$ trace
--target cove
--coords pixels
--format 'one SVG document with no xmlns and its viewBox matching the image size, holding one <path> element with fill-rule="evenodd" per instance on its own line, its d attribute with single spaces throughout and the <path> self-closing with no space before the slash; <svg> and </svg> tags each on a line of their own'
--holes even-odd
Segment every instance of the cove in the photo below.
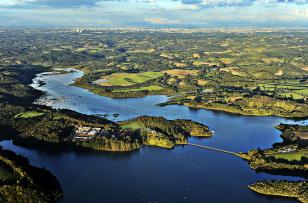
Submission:
<svg viewBox="0 0 308 203">
<path fill-rule="evenodd" d="M 56 150 L 38 150 L 15 146 L 9 140 L 1 143 L 4 148 L 9 149 L 28 158 L 32 164 L 47 168 L 58 178 L 64 190 L 64 197 L 58 202 L 208 202 L 295 202 L 291 200 L 278 198 L 271 198 L 255 194 L 248 189 L 247 185 L 259 180 L 280 179 L 297 180 L 297 178 L 280 176 L 274 176 L 263 173 L 258 174 L 249 168 L 248 163 L 237 157 L 227 154 L 204 150 L 190 146 L 179 146 L 172 150 L 150 147 L 146 147 L 134 152 L 126 153 L 107 153 L 103 152 L 89 153 Z M 279 137 L 280 132 L 273 127 L 280 123 L 307 123 L 307 121 L 297 121 L 276 117 L 256 117 L 242 116 L 200 109 L 194 109 L 177 105 L 161 107 L 155 105 L 167 100 L 167 96 L 148 96 L 143 98 L 113 99 L 94 94 L 84 89 L 71 85 L 76 78 L 81 77 L 84 73 L 76 71 L 65 74 L 52 75 L 48 74 L 39 74 L 33 81 L 32 87 L 46 92 L 46 95 L 35 102 L 56 108 L 64 108 L 91 115 L 98 115 L 109 114 L 109 119 L 116 121 L 129 119 L 141 115 L 162 116 L 168 119 L 190 119 L 208 125 L 210 129 L 215 131 L 215 135 L 209 139 L 190 138 L 189 142 L 205 145 L 236 152 L 249 150 L 257 147 L 264 148 L 270 147 L 273 143 L 281 141 Z M 118 117 L 111 116 L 119 113 Z"/>
</svg>

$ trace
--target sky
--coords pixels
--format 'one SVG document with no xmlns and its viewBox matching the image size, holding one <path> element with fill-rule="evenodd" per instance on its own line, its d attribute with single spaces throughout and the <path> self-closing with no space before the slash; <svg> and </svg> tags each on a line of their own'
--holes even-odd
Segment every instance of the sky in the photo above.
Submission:
<svg viewBox="0 0 308 203">
<path fill-rule="evenodd" d="M 198 28 L 207 27 L 308 27 L 308 0 L 0 0 L 0 26 L 59 26 L 82 27 L 181 27 L 194 27 Z"/>
</svg>

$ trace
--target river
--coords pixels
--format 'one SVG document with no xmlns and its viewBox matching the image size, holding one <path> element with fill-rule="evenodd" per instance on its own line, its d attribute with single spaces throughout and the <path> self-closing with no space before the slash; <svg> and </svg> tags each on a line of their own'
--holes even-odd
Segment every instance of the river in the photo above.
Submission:
<svg viewBox="0 0 308 203">
<path fill-rule="evenodd" d="M 27 157 L 33 165 L 44 167 L 51 171 L 59 180 L 64 190 L 64 196 L 59 202 L 63 203 L 100 202 L 250 202 L 254 203 L 273 202 L 295 202 L 289 199 L 277 198 L 271 198 L 255 194 L 248 189 L 247 185 L 260 180 L 280 179 L 299 180 L 293 177 L 275 176 L 263 173 L 257 173 L 249 168 L 248 163 L 237 157 L 230 155 L 188 146 L 178 146 L 171 150 L 152 147 L 145 147 L 138 151 L 127 153 L 116 153 L 96 152 L 90 153 L 41 149 L 32 149 L 16 146 L 9 141 L 5 141 L 0 144 L 5 148 L 12 150 Z M 35 102 L 55 108 L 64 108 L 91 115 L 98 115 L 109 114 L 109 119 L 117 121 L 129 119 L 141 115 L 162 116 L 168 119 L 186 118 L 208 125 L 215 133 L 213 137 L 209 139 L 190 138 L 190 142 L 237 152 L 243 151 L 245 152 L 253 148 L 267 148 L 276 142 L 280 142 L 279 131 L 274 128 L 278 123 L 290 123 L 307 124 L 307 121 L 297 121 L 276 117 L 260 117 L 242 116 L 200 109 L 194 109 L 183 106 L 176 105 L 161 107 L 155 105 L 167 100 L 167 96 L 148 96 L 143 98 L 113 99 L 94 94 L 84 89 L 70 85 L 77 78 L 81 77 L 83 73 L 79 71 L 72 71 L 66 74 L 39 74 L 33 81 L 32 87 L 46 92 L 46 95 Z"/>
</svg>

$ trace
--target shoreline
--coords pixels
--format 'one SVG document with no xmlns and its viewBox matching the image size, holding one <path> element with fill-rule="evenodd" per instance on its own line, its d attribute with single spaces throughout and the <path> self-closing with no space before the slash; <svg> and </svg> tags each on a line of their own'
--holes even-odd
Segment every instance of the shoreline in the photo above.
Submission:
<svg viewBox="0 0 308 203">
<path fill-rule="evenodd" d="M 255 193 L 260 194 L 271 197 L 277 197 L 281 198 L 293 199 L 298 201 L 302 203 L 307 203 L 308 201 L 308 182 L 304 181 L 296 181 L 298 182 L 292 181 L 266 181 L 262 182 L 258 182 L 248 186 L 250 190 L 254 191 Z"/>
<path fill-rule="evenodd" d="M 179 143 L 179 145 L 182 145 L 184 143 Z M 152 145 L 153 144 L 149 144 L 147 145 Z M 137 150 L 139 148 L 138 146 Z M 144 144 L 146 145 L 148 144 Z M 263 116 L 264 116 L 264 115 L 263 114 Z M 124 122 L 125 122 L 125 121 L 124 120 Z M 140 147 L 141 147 L 141 146 L 140 145 Z M 160 147 L 161 147 L 161 146 L 160 145 Z M 168 148 L 168 147 L 167 146 L 167 148 Z M 122 152 L 123 152 L 123 151 L 122 150 Z M 240 155 L 240 157 L 241 157 L 241 156 Z M 243 157 L 242 156 L 242 158 L 243 158 Z"/>
<path fill-rule="evenodd" d="M 82 79 L 85 73 L 84 71 L 79 69 L 73 68 L 66 68 L 64 69 L 58 69 L 54 72 L 61 70 L 61 74 L 68 74 L 72 72 L 78 72 L 82 74 L 80 77 L 76 78 L 68 85 L 77 87 L 88 91 L 99 96 L 102 96 L 113 99 L 120 99 L 139 98 L 143 98 L 147 96 L 166 96 L 170 98 L 176 96 L 170 92 L 143 92 L 135 92 L 138 94 L 129 94 L 123 93 L 116 96 L 110 93 L 102 92 L 98 89 L 90 86 L 84 85 L 77 81 Z M 300 121 L 308 119 L 308 115 L 306 116 L 297 116 L 275 113 L 264 113 L 264 111 L 260 111 L 260 113 L 244 111 L 242 110 L 234 110 L 228 109 L 227 105 L 220 107 L 216 107 L 197 105 L 193 105 L 188 103 L 169 100 L 162 103 L 155 104 L 158 106 L 176 105 L 180 105 L 195 109 L 204 109 L 212 111 L 227 113 L 233 115 L 247 116 L 260 117 L 267 117 L 274 116 L 283 118 L 292 119 Z M 53 75 L 58 75 L 56 74 L 50 74 Z"/>
<path fill-rule="evenodd" d="M 163 103 L 158 104 L 159 106 L 176 105 L 182 105 L 190 108 L 197 109 L 204 109 L 218 112 L 222 112 L 227 113 L 233 115 L 245 116 L 258 117 L 268 117 L 272 116 L 290 119 L 298 120 L 300 121 L 308 119 L 308 115 L 303 117 L 289 116 L 284 115 L 280 114 L 265 114 L 259 113 L 261 114 L 255 113 L 250 113 L 242 111 L 243 112 L 238 112 L 225 109 L 224 108 L 206 107 L 199 105 L 191 105 L 187 103 L 180 103 L 182 102 L 177 103 L 172 101 L 168 101 Z M 229 106 L 223 106 L 227 108 Z"/>
<path fill-rule="evenodd" d="M 251 150 L 247 153 L 242 154 L 244 160 L 248 161 L 250 168 L 258 172 L 263 172 L 278 175 L 301 177 L 304 179 L 298 182 L 290 181 L 279 181 L 275 180 L 267 181 L 259 181 L 248 186 L 253 191 L 259 194 L 270 196 L 276 196 L 292 198 L 296 199 L 301 202 L 306 203 L 308 200 L 308 184 L 306 181 L 308 177 L 308 170 L 307 153 L 308 147 L 306 142 L 301 140 L 297 135 L 299 133 L 303 134 L 308 133 L 308 126 L 290 125 L 282 124 L 275 127 L 282 132 L 280 136 L 284 141 L 281 143 L 275 143 L 272 148 L 263 150 L 257 149 Z M 291 157 L 289 153 L 293 153 Z M 297 156 L 293 155 L 297 153 Z M 299 158 L 295 157 L 299 156 Z"/>
</svg>

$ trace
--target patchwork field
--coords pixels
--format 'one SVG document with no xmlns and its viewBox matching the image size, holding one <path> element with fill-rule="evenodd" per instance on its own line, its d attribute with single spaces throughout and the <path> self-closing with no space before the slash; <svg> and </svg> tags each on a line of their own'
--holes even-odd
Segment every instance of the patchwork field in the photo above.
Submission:
<svg viewBox="0 0 308 203">
<path fill-rule="evenodd" d="M 308 97 L 308 84 L 303 84 L 298 80 L 280 80 L 279 82 L 275 83 L 264 83 L 259 85 L 260 89 L 264 91 L 270 92 L 273 94 L 279 95 L 279 96 L 288 98 L 297 99 L 302 99 Z"/>
<path fill-rule="evenodd" d="M 239 76 L 243 76 L 247 75 L 246 73 L 242 71 L 238 68 L 234 67 L 229 67 L 227 68 L 222 68 L 221 71 L 223 71 L 231 73 L 232 75 Z"/>
<path fill-rule="evenodd" d="M 188 77 L 189 76 L 195 76 L 201 71 L 197 70 L 191 70 L 175 69 L 171 69 L 173 70 L 168 70 L 162 71 L 162 72 L 167 74 L 173 77 L 184 78 Z"/>
<path fill-rule="evenodd" d="M 101 77 L 101 82 L 97 83 L 102 86 L 132 86 L 132 85 L 144 83 L 150 80 L 156 79 L 163 76 L 164 74 L 160 72 L 143 72 L 141 73 L 115 73 L 107 76 Z"/>
<path fill-rule="evenodd" d="M 79 52 L 88 52 L 90 54 L 96 54 L 102 52 L 104 49 L 100 47 L 82 47 L 77 49 L 74 51 Z"/>
<path fill-rule="evenodd" d="M 188 65 L 184 63 L 175 62 L 174 65 L 179 68 L 186 67 Z"/>
<path fill-rule="evenodd" d="M 150 85 L 152 86 L 146 86 L 138 88 L 122 89 L 114 90 L 113 93 L 129 92 L 147 91 L 158 91 L 164 89 L 163 87 L 155 85 Z"/>
<path fill-rule="evenodd" d="M 231 64 L 238 60 L 237 58 L 222 58 L 220 59 L 221 61 L 222 62 L 226 64 Z"/>
<path fill-rule="evenodd" d="M 115 31 L 97 32 L 88 31 L 84 34 L 62 33 L 60 38 L 56 33 L 50 40 L 47 35 L 42 42 L 39 34 L 29 47 L 41 47 L 26 53 L 19 51 L 18 56 L 9 54 L 17 50 L 11 50 L 12 44 L 16 47 L 24 46 L 28 47 L 28 41 L 22 41 L 22 45 L 9 40 L 8 35 L 2 35 L 3 43 L 8 51 L 2 51 L 2 64 L 12 63 L 19 64 L 23 61 L 30 61 L 34 64 L 55 67 L 74 67 L 85 72 L 84 76 L 76 81 L 75 85 L 89 90 L 97 94 L 115 98 L 136 97 L 142 97 L 147 95 L 162 94 L 170 96 L 180 95 L 185 98 L 181 104 L 187 100 L 195 102 L 194 106 L 245 114 L 297 116 L 303 117 L 307 116 L 308 94 L 308 38 L 307 31 L 298 30 L 290 31 L 272 29 L 265 31 L 229 30 L 208 32 L 208 31 L 189 33 L 150 32 L 146 30 L 139 32 L 119 32 Z M 263 105 L 248 105 L 250 98 L 260 98 L 259 96 L 270 98 L 270 102 Z M 17 97 L 24 92 L 16 85 L 13 90 Z M 7 93 L 11 91 L 6 88 L 0 88 L 0 92 Z M 288 104 L 292 103 L 292 108 L 284 107 L 285 102 Z M 10 33 L 18 38 L 21 33 Z M 62 40 L 66 38 L 72 39 L 70 41 Z"/>
<path fill-rule="evenodd" d="M 208 80 L 204 80 L 200 79 L 201 80 L 197 80 L 197 84 L 201 86 L 203 86 L 209 83 L 209 81 Z"/>
</svg>

